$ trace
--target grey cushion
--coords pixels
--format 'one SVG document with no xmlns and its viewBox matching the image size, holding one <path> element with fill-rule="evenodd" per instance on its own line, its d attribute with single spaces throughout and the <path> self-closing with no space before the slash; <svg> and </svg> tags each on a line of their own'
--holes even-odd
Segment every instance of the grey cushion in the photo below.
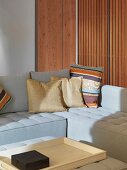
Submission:
<svg viewBox="0 0 127 170">
<path fill-rule="evenodd" d="M 49 81 L 51 76 L 56 76 L 61 77 L 70 78 L 70 70 L 68 69 L 64 69 L 59 71 L 43 72 L 33 72 L 32 70 L 31 74 L 31 78 L 39 81 L 48 82 Z"/>
<path fill-rule="evenodd" d="M 0 145 L 2 145 L 16 142 L 44 136 L 50 136 L 59 137 L 66 136 L 66 119 L 62 117 L 48 113 L 40 113 L 36 114 L 27 112 L 19 112 L 15 113 L 8 113 L 0 115 Z"/>
<path fill-rule="evenodd" d="M 0 113 L 15 112 L 20 111 L 24 111 L 28 110 L 27 99 L 27 95 L 26 80 L 30 78 L 30 77 L 29 73 L 25 73 L 23 74 L 22 74 L 14 76 L 0 76 L 0 85 L 2 85 L 5 89 L 12 97 L 12 99 L 8 104 Z"/>
</svg>

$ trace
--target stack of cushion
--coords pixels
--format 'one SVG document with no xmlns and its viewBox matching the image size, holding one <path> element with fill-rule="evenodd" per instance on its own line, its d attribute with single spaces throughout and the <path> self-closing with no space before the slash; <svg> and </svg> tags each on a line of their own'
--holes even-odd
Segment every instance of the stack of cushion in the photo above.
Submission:
<svg viewBox="0 0 127 170">
<path fill-rule="evenodd" d="M 98 98 L 100 93 L 100 89 L 102 76 L 103 69 L 100 67 L 96 68 L 92 67 L 88 67 L 77 65 L 72 65 L 70 69 L 70 74 L 71 78 L 65 78 L 60 73 L 60 76 L 57 74 L 60 77 L 55 77 L 54 74 L 52 78 L 48 78 L 47 82 L 40 81 L 41 77 L 40 76 L 39 81 L 37 80 L 33 80 L 31 79 L 27 80 L 28 97 L 29 105 L 29 111 L 32 112 L 54 112 L 65 111 L 67 107 L 68 108 L 75 107 L 98 107 Z M 32 78 L 34 78 L 33 75 Z"/>
<path fill-rule="evenodd" d="M 95 67 L 89 67 L 77 65 L 72 65 L 70 69 L 70 75 L 66 76 L 66 79 L 64 76 L 65 73 L 67 75 L 68 70 L 64 70 L 60 71 L 52 72 L 52 74 L 44 73 L 44 77 L 42 73 L 40 73 L 40 74 L 35 72 L 31 72 L 31 80 L 27 75 L 27 84 L 28 100 L 29 112 L 55 112 L 66 111 L 67 108 L 76 107 L 98 107 L 98 97 L 100 93 L 100 89 L 102 76 L 103 69 L 99 67 L 93 68 Z M 10 101 L 11 97 L 0 85 L 0 110 Z M 57 75 L 59 77 L 51 77 L 53 74 L 53 76 Z"/>
</svg>

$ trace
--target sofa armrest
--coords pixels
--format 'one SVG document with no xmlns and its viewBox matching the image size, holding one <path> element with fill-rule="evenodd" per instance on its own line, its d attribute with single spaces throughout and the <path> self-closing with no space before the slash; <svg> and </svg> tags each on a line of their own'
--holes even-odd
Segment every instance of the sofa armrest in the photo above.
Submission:
<svg viewBox="0 0 127 170">
<path fill-rule="evenodd" d="M 101 106 L 104 108 L 110 109 L 116 111 L 120 111 L 127 112 L 127 88 L 125 88 L 114 86 L 108 85 L 104 85 L 102 88 L 102 99 Z"/>
</svg>

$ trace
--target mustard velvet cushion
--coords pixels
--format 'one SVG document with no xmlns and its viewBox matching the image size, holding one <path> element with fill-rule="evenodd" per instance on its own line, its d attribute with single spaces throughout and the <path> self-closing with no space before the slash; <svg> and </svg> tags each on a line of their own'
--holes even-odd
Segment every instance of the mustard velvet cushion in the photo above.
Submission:
<svg viewBox="0 0 127 170">
<path fill-rule="evenodd" d="M 69 79 L 65 78 L 60 79 L 63 80 L 62 81 L 62 88 L 63 98 L 66 105 L 66 107 L 85 107 L 81 91 L 82 83 L 82 78 L 80 77 L 73 77 Z M 51 77 L 52 82 L 54 80 L 56 80 L 61 78 L 55 77 Z"/>
<path fill-rule="evenodd" d="M 27 82 L 28 95 L 29 111 L 32 112 L 53 112 L 64 111 L 66 110 L 63 105 L 62 102 L 62 97 L 61 84 L 61 80 L 57 81 L 53 81 L 46 83 L 41 82 L 36 80 L 28 79 Z"/>
</svg>

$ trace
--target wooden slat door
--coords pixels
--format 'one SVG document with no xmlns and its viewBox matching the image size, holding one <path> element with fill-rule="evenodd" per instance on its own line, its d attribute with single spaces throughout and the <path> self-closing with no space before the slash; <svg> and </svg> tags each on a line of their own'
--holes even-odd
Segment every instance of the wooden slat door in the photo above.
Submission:
<svg viewBox="0 0 127 170">
<path fill-rule="evenodd" d="M 108 17 L 107 10 L 107 0 L 79 0 L 79 28 L 79 47 L 78 45 L 79 53 L 79 64 L 83 65 L 92 66 L 100 66 L 104 67 L 104 70 L 103 83 L 108 83 L 108 37 L 108 25 L 107 21 Z"/>
<path fill-rule="evenodd" d="M 76 59 L 76 0 L 36 0 L 36 70 L 39 71 L 47 71 L 58 70 L 64 68 L 69 68 L 70 64 L 71 64 L 75 63 Z"/>
</svg>

